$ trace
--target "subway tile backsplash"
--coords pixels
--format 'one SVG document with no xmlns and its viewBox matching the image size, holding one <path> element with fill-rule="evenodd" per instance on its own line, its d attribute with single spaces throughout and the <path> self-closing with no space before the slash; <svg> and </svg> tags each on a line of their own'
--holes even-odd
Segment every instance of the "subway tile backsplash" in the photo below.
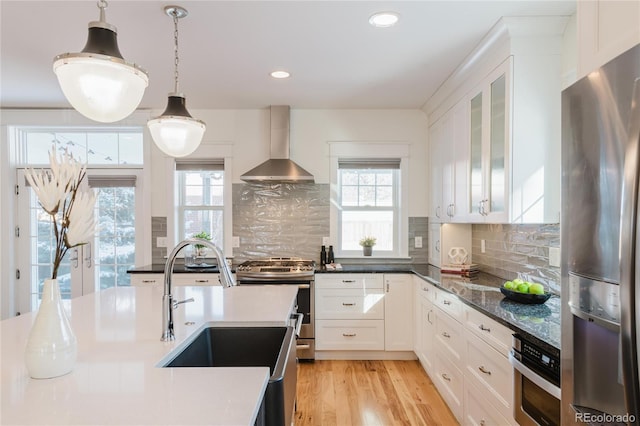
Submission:
<svg viewBox="0 0 640 426">
<path fill-rule="evenodd" d="M 151 245 L 152 249 L 152 264 L 160 264 L 165 263 L 167 254 L 167 247 L 157 247 L 157 237 L 167 237 L 167 217 L 151 217 L 152 230 L 152 241 Z"/>
<path fill-rule="evenodd" d="M 560 268 L 549 266 L 549 247 L 560 247 L 560 224 L 530 225 L 475 224 L 472 227 L 472 256 L 473 262 L 478 264 L 481 270 L 504 279 L 509 280 L 516 278 L 519 272 L 528 275 L 534 281 L 544 283 L 552 293 L 560 294 Z M 485 240 L 485 253 L 481 253 L 481 240 Z"/>
</svg>

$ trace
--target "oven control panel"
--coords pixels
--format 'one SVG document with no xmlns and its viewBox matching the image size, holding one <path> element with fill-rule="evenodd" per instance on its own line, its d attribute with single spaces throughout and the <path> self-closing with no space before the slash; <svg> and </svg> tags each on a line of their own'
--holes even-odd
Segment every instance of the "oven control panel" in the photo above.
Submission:
<svg viewBox="0 0 640 426">
<path fill-rule="evenodd" d="M 518 334 L 513 335 L 514 349 L 514 355 L 525 365 L 535 371 L 545 376 L 557 385 L 560 383 L 560 354 L 558 350 L 554 348 L 546 348 L 531 341 Z"/>
</svg>

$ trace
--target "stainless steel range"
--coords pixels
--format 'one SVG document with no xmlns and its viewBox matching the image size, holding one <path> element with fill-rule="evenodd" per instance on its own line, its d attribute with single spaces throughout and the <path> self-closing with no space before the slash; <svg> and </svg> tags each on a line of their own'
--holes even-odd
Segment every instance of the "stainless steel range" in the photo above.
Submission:
<svg viewBox="0 0 640 426">
<path fill-rule="evenodd" d="M 298 285 L 297 312 L 304 315 L 297 344 L 297 357 L 302 360 L 315 360 L 314 303 L 314 285 L 315 261 L 294 257 L 273 257 L 271 258 L 245 261 L 236 267 L 236 280 L 239 285 L 262 285 L 266 284 L 273 285 Z"/>
</svg>

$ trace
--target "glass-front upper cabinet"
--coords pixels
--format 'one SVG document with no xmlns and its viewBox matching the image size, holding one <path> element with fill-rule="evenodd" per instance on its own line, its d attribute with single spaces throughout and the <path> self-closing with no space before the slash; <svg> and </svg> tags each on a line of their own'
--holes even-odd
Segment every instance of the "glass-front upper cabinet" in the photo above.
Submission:
<svg viewBox="0 0 640 426">
<path fill-rule="evenodd" d="M 470 126 L 469 141 L 470 152 L 469 163 L 469 199 L 468 210 L 470 220 L 474 222 L 490 222 L 499 223 L 507 221 L 508 191 L 508 171 L 509 99 L 510 58 L 491 73 L 471 94 L 469 98 L 469 122 Z"/>
</svg>

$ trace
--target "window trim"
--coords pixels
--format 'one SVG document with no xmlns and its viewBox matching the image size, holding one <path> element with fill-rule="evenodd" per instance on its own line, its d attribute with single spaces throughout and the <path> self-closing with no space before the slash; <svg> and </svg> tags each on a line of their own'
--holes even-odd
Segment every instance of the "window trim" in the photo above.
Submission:
<svg viewBox="0 0 640 426">
<path fill-rule="evenodd" d="M 373 251 L 373 258 L 408 258 L 408 215 L 409 211 L 408 198 L 409 157 L 410 145 L 406 143 L 356 142 L 355 141 L 337 142 L 329 142 L 330 160 L 330 186 L 331 190 L 330 197 L 330 241 L 333 243 L 336 257 L 349 258 L 364 258 L 361 251 L 343 251 L 339 243 L 340 239 L 339 220 L 340 210 L 339 161 L 346 162 L 350 159 L 356 161 L 363 158 L 380 159 L 400 158 L 400 162 L 397 180 L 397 212 L 398 218 L 395 229 L 397 249 L 392 252 L 386 251 Z"/>
</svg>

